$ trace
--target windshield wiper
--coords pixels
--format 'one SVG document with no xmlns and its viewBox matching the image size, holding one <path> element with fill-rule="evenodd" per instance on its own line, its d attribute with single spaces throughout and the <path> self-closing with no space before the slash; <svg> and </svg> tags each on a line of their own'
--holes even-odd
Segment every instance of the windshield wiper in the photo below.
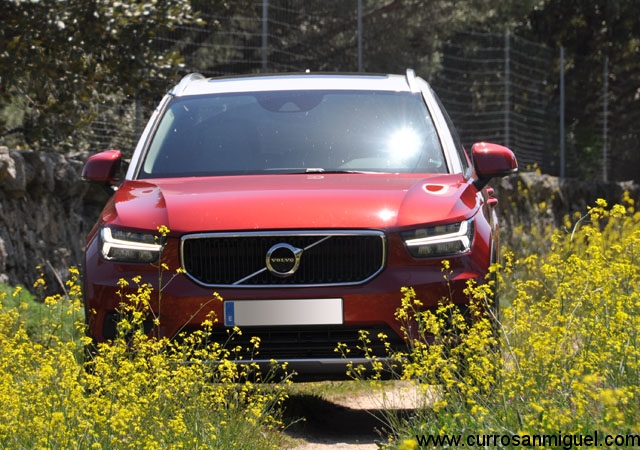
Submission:
<svg viewBox="0 0 640 450">
<path fill-rule="evenodd" d="M 366 173 L 366 172 L 358 170 L 336 169 L 329 169 L 329 170 L 322 168 L 306 168 L 305 173 L 315 173 L 330 174 L 353 173 Z"/>
</svg>

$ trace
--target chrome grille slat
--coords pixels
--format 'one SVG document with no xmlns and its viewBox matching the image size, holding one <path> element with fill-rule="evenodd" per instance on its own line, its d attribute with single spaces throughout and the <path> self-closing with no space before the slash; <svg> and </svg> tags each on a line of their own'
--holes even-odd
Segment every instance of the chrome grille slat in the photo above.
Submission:
<svg viewBox="0 0 640 450">
<path fill-rule="evenodd" d="M 199 283 L 208 286 L 250 287 L 305 286 L 347 285 L 364 283 L 379 273 L 384 266 L 386 258 L 386 241 L 383 232 L 367 230 L 352 230 L 332 231 L 316 231 L 219 233 L 203 233 L 184 236 L 181 241 L 181 261 L 187 275 Z M 275 276 L 265 268 L 267 251 L 275 245 L 284 243 L 304 250 L 299 267 L 292 275 L 284 277 Z"/>
</svg>

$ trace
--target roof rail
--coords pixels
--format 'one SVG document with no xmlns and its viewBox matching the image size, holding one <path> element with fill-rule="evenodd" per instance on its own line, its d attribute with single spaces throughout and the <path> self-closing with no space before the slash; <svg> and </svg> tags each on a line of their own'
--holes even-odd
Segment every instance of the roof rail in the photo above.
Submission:
<svg viewBox="0 0 640 450">
<path fill-rule="evenodd" d="M 198 73 L 192 73 L 183 77 L 178 84 L 173 87 L 169 93 L 170 95 L 177 96 L 181 94 L 188 85 L 192 82 L 196 80 L 201 80 L 206 78 L 202 74 Z"/>
<path fill-rule="evenodd" d="M 412 92 L 420 92 L 420 89 L 418 85 L 416 76 L 414 70 L 410 68 L 407 68 L 405 77 L 406 77 L 407 82 Z"/>
</svg>

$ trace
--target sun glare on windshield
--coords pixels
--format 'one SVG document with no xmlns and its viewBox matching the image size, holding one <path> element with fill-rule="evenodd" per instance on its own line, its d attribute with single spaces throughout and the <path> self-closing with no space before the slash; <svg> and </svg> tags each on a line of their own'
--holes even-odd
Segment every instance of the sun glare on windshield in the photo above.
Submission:
<svg viewBox="0 0 640 450">
<path fill-rule="evenodd" d="M 389 137 L 387 141 L 387 150 L 391 158 L 397 161 L 404 161 L 413 157 L 420 151 L 421 145 L 423 140 L 413 128 L 407 127 L 403 127 L 393 132 Z"/>
</svg>

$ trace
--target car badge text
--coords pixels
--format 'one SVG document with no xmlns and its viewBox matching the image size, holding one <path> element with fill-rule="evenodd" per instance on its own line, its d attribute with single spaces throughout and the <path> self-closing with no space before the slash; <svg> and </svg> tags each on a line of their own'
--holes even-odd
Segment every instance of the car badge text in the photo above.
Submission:
<svg viewBox="0 0 640 450">
<path fill-rule="evenodd" d="M 279 243 L 273 246 L 266 252 L 266 266 L 269 272 L 274 275 L 282 278 L 291 276 L 296 272 L 299 267 L 303 251 L 304 250 L 285 243 Z"/>
</svg>

